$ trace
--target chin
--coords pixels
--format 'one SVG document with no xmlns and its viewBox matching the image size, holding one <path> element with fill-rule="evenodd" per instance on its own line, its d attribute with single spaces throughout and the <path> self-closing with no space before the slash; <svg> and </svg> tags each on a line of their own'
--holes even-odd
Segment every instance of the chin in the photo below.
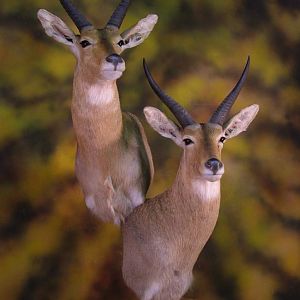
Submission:
<svg viewBox="0 0 300 300">
<path fill-rule="evenodd" d="M 115 70 L 117 71 L 111 70 L 106 70 L 108 71 L 103 71 L 102 74 L 102 78 L 106 80 L 116 80 L 120 78 L 122 76 L 123 72 L 121 71 Z"/>
<path fill-rule="evenodd" d="M 215 175 L 203 175 L 203 179 L 210 182 L 215 182 L 220 181 L 220 178 L 221 180 L 223 174 L 217 174 Z"/>
</svg>

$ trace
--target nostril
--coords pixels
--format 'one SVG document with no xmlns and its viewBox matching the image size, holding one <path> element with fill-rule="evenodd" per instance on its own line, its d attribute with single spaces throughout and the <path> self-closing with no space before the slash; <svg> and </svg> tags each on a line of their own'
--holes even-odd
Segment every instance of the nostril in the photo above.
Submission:
<svg viewBox="0 0 300 300">
<path fill-rule="evenodd" d="M 211 163 L 209 159 L 205 164 L 205 165 L 209 170 L 211 167 Z"/>
<path fill-rule="evenodd" d="M 211 170 L 215 174 L 218 170 L 222 168 L 223 166 L 222 162 L 217 159 L 213 158 L 211 159 L 210 159 L 205 163 L 205 167 Z"/>
<path fill-rule="evenodd" d="M 106 57 L 106 61 L 113 64 L 113 65 L 117 65 L 118 63 L 122 63 L 123 61 L 123 59 L 117 54 L 112 54 Z"/>
</svg>

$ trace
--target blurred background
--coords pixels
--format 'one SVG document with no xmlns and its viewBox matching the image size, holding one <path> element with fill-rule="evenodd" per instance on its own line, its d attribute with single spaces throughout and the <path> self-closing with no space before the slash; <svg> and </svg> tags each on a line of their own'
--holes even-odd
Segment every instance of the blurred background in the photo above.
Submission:
<svg viewBox="0 0 300 300">
<path fill-rule="evenodd" d="M 142 57 L 146 58 L 155 78 L 165 90 L 187 108 L 199 122 L 205 122 L 216 107 L 238 80 L 248 55 L 252 56 L 249 76 L 232 113 L 253 103 L 259 104 L 261 109 L 257 117 L 246 133 L 226 143 L 222 156 L 227 170 L 222 180 L 222 197 L 220 215 L 215 231 L 198 260 L 194 270 L 195 280 L 187 295 L 191 299 L 214 300 L 220 299 L 265 300 L 273 299 L 288 300 L 300 299 L 300 160 L 300 2 L 296 0 L 259 1 L 255 0 L 134 0 L 123 25 L 124 30 L 149 13 L 158 13 L 159 21 L 149 38 L 140 46 L 125 53 L 127 70 L 118 82 L 124 110 L 136 113 L 145 126 L 153 153 L 156 173 L 148 196 L 153 196 L 170 186 L 176 173 L 180 156 L 180 149 L 170 141 L 161 137 L 146 124 L 142 112 L 143 106 L 152 105 L 166 111 L 149 88 L 142 70 Z M 70 114 L 72 80 L 75 60 L 67 48 L 47 37 L 36 17 L 38 8 L 44 8 L 57 15 L 75 30 L 73 25 L 58 1 L 34 0 L 12 0 L 0 2 L 0 265 L 0 299 L 60 300 L 137 299 L 123 282 L 121 274 L 122 253 L 120 231 L 115 225 L 102 224 L 87 211 L 80 188 L 74 176 L 75 141 Z M 75 2 L 99 28 L 104 25 L 119 0 L 76 0 Z"/>
</svg>

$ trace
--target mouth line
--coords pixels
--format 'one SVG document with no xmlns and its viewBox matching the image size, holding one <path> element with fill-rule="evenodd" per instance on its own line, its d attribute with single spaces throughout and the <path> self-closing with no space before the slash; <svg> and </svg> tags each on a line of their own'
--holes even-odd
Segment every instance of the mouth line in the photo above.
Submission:
<svg viewBox="0 0 300 300">
<path fill-rule="evenodd" d="M 102 72 L 118 72 L 122 73 L 125 71 L 121 69 L 103 69 Z"/>
<path fill-rule="evenodd" d="M 104 79 L 109 80 L 116 80 L 118 79 L 122 76 L 123 72 L 124 71 L 117 70 L 107 69 L 105 70 L 101 70 L 101 75 Z"/>
<path fill-rule="evenodd" d="M 203 176 L 221 176 L 225 173 L 215 173 L 217 174 L 209 173 L 204 173 Z"/>
<path fill-rule="evenodd" d="M 208 180 L 210 181 L 211 180 L 216 181 L 220 179 L 222 178 L 220 177 L 222 177 L 224 173 L 221 173 L 217 174 L 203 174 L 203 177 Z"/>
</svg>

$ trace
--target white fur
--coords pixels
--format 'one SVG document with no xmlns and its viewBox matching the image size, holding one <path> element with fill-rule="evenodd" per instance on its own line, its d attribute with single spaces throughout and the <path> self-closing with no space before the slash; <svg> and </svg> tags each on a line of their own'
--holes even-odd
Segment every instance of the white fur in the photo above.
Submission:
<svg viewBox="0 0 300 300">
<path fill-rule="evenodd" d="M 150 286 L 146 291 L 142 299 L 145 300 L 150 300 L 158 293 L 161 288 L 160 284 L 156 282 L 153 282 Z"/>
<path fill-rule="evenodd" d="M 51 37 L 57 41 L 66 45 L 70 47 L 69 48 L 73 53 L 76 57 L 79 57 L 79 53 L 76 41 L 76 38 L 74 34 L 62 20 L 56 16 L 44 9 L 40 9 L 38 12 L 37 16 L 41 23 L 47 35 Z M 73 40 L 73 42 L 72 42 L 65 38 L 67 37 Z"/>
<path fill-rule="evenodd" d="M 194 180 L 192 183 L 192 187 L 195 194 L 200 197 L 202 201 L 209 201 L 217 199 L 220 197 L 220 180 L 214 182 L 210 182 L 205 180 Z"/>
<path fill-rule="evenodd" d="M 108 104 L 113 101 L 115 94 L 115 88 L 109 85 L 107 87 L 103 88 L 103 87 L 104 86 L 95 84 L 90 86 L 87 93 L 88 95 L 88 100 L 91 104 L 95 105 L 99 105 Z"/>
<path fill-rule="evenodd" d="M 143 194 L 140 189 L 136 188 L 133 188 L 130 192 L 130 198 L 134 208 L 140 205 L 144 202 L 145 198 L 145 196 L 143 196 Z"/>
<path fill-rule="evenodd" d="M 247 107 L 241 110 L 240 112 L 230 119 L 230 121 L 225 125 L 224 134 L 227 139 L 231 138 L 236 136 L 242 132 L 247 130 L 248 127 L 253 120 L 257 114 L 259 110 L 259 106 L 257 104 L 253 104 L 253 105 Z"/>
<path fill-rule="evenodd" d="M 96 205 L 95 200 L 93 196 L 87 196 L 85 199 L 86 206 L 92 211 L 94 211 L 96 207 Z"/>
<path fill-rule="evenodd" d="M 158 16 L 154 14 L 151 14 L 146 17 L 142 19 L 135 25 L 127 30 L 121 34 L 122 38 L 127 40 L 129 42 L 128 43 L 122 46 L 122 50 L 126 50 L 125 49 L 134 47 L 142 43 L 149 35 L 153 29 L 158 20 Z"/>
<path fill-rule="evenodd" d="M 157 108 L 148 106 L 149 107 L 145 107 L 143 111 L 147 121 L 152 128 L 162 136 L 168 138 L 172 139 L 177 145 L 181 146 L 182 142 L 182 136 L 178 128 L 173 121 L 169 120 L 164 113 L 163 113 L 158 109 Z"/>
</svg>

